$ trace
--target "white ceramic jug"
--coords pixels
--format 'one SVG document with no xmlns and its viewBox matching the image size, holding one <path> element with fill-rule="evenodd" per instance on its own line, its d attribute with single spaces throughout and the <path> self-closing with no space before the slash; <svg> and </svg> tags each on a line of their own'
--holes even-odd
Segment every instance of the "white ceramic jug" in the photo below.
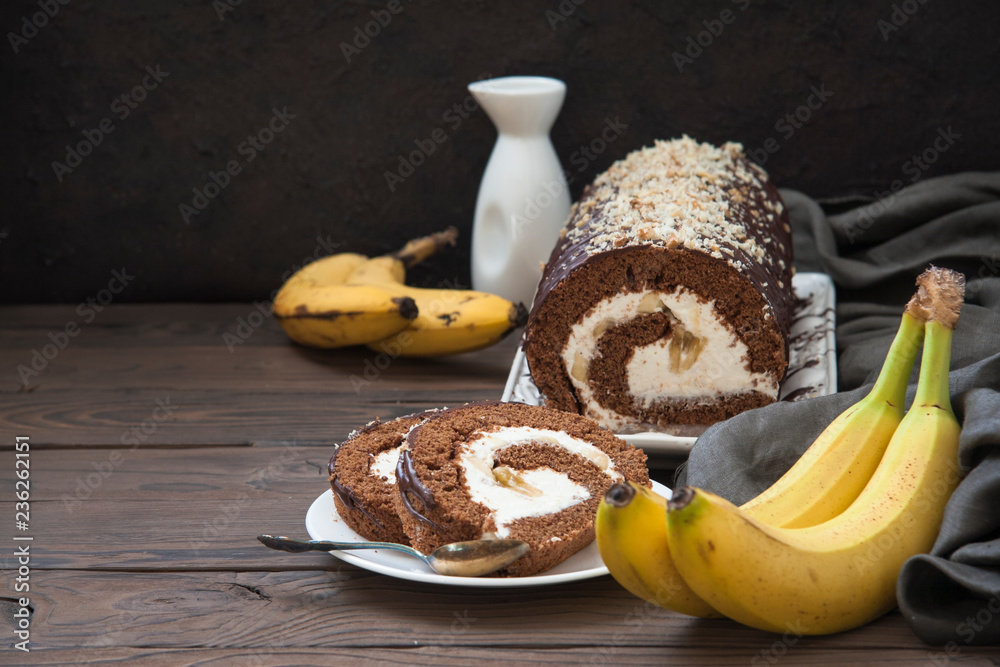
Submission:
<svg viewBox="0 0 1000 667">
<path fill-rule="evenodd" d="M 566 87 L 562 81 L 547 77 L 513 76 L 481 81 L 469 85 L 468 89 L 485 111 L 498 130 L 498 138 L 487 165 L 477 197 L 472 238 L 472 281 L 474 289 L 498 294 L 512 301 L 530 305 L 541 276 L 540 263 L 547 260 L 569 215 L 570 199 L 564 174 L 548 133 L 563 103 Z"/>
</svg>

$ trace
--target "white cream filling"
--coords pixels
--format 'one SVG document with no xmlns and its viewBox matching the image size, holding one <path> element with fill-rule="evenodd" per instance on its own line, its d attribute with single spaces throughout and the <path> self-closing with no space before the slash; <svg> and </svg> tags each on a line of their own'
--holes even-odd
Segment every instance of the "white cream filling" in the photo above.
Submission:
<svg viewBox="0 0 1000 667">
<path fill-rule="evenodd" d="M 413 430 L 425 423 L 428 420 L 425 418 L 411 426 L 403 436 L 401 444 L 394 448 L 380 452 L 378 455 L 374 455 L 374 459 L 369 466 L 369 474 L 379 477 L 386 477 L 388 485 L 396 485 L 396 478 L 395 473 L 400 453 L 403 447 L 406 443 L 409 435 Z M 431 410 L 431 412 L 437 412 L 446 408 Z"/>
<path fill-rule="evenodd" d="M 383 477 L 387 479 L 387 483 L 391 485 L 396 485 L 396 479 L 395 472 L 402 445 L 397 447 L 383 451 L 374 456 L 369 468 L 369 473 L 377 477 Z"/>
<path fill-rule="evenodd" d="M 637 348 L 625 369 L 630 394 L 647 406 L 657 399 L 670 398 L 710 401 L 724 395 L 759 391 L 777 398 L 778 384 L 770 375 L 750 372 L 748 349 L 715 313 L 714 301 L 705 301 L 688 289 L 678 286 L 672 293 L 649 290 L 632 293 L 622 293 L 603 300 L 590 309 L 573 328 L 561 355 L 570 379 L 589 416 L 595 418 L 605 426 L 616 427 L 634 419 L 602 407 L 596 402 L 594 393 L 588 384 L 578 378 L 586 376 L 586 369 L 597 354 L 597 340 L 608 328 L 622 324 L 649 310 L 649 295 L 657 294 L 660 303 L 673 314 L 685 331 L 702 340 L 701 348 L 692 362 L 681 364 L 672 363 L 668 338 Z"/>
<path fill-rule="evenodd" d="M 495 453 L 509 446 L 531 442 L 562 448 L 594 463 L 613 479 L 622 479 L 613 462 L 603 451 L 591 444 L 560 431 L 527 427 L 504 427 L 483 434 L 461 446 L 457 460 L 463 471 L 471 499 L 489 509 L 496 526 L 495 536 L 508 537 L 510 524 L 522 518 L 538 517 L 558 512 L 589 498 L 591 494 L 587 488 L 571 480 L 566 473 L 544 467 L 528 470 L 511 470 L 503 466 L 495 466 Z"/>
</svg>

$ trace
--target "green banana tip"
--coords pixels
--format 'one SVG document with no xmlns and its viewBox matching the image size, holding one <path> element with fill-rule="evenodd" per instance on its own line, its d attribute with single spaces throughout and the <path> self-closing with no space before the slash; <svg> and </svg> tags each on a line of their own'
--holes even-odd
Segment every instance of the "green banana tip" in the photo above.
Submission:
<svg viewBox="0 0 1000 667">
<path fill-rule="evenodd" d="M 626 507 L 632 500 L 636 494 L 635 489 L 630 484 L 624 483 L 616 483 L 609 488 L 604 497 L 605 502 L 609 505 L 618 508 Z"/>
</svg>

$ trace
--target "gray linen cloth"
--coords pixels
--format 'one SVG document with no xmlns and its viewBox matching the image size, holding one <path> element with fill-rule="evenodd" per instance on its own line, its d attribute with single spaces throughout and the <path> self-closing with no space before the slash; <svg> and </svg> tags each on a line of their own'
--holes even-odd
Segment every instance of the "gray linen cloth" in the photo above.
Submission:
<svg viewBox="0 0 1000 667">
<path fill-rule="evenodd" d="M 780 403 L 744 413 L 710 428 L 696 442 L 687 461 L 675 475 L 675 489 L 686 484 L 711 490 L 740 505 L 775 482 L 835 417 L 870 391 L 896 331 L 903 307 L 915 289 L 913 280 L 931 263 L 963 272 L 967 279 L 965 304 L 953 340 L 950 387 L 954 410 L 963 427 L 960 444 L 960 463 L 965 476 L 947 505 L 942 529 L 931 553 L 907 560 L 898 580 L 897 595 L 901 611 L 916 634 L 926 643 L 958 651 L 962 645 L 1000 644 L 1000 171 L 927 179 L 895 192 L 879 193 L 870 204 L 846 201 L 819 203 L 796 191 L 781 191 L 792 217 L 797 271 L 825 271 L 837 284 L 837 337 L 839 393 L 796 403 Z M 911 377 L 907 406 L 912 399 L 917 369 Z"/>
</svg>

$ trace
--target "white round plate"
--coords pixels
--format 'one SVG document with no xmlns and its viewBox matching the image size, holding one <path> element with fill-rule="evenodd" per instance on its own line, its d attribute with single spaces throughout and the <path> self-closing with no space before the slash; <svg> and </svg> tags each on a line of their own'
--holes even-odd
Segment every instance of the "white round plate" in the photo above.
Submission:
<svg viewBox="0 0 1000 667">
<path fill-rule="evenodd" d="M 332 555 L 356 566 L 385 575 L 413 581 L 448 585 L 496 588 L 508 588 L 541 586 L 599 577 L 609 573 L 601 560 L 596 543 L 592 544 L 555 567 L 543 573 L 526 577 L 510 577 L 504 578 L 447 576 L 436 573 L 420 560 L 402 553 L 377 549 L 351 552 L 331 551 Z M 312 539 L 348 542 L 362 542 L 367 541 L 351 529 L 338 515 L 331 491 L 327 490 L 314 501 L 308 510 L 305 521 L 307 531 Z M 670 489 L 654 481 L 652 485 L 654 491 L 668 498 L 672 495 Z"/>
</svg>

